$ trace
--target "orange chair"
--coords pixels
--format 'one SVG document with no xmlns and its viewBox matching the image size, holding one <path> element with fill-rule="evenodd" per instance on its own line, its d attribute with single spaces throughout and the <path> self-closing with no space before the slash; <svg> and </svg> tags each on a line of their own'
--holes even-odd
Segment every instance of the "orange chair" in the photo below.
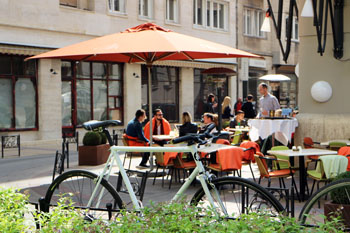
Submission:
<svg viewBox="0 0 350 233">
<path fill-rule="evenodd" d="M 245 141 L 241 143 L 240 147 L 247 149 L 253 148 L 254 149 L 245 151 L 242 160 L 242 165 L 249 165 L 251 173 L 255 182 L 257 182 L 256 181 L 253 170 L 252 169 L 251 163 L 255 163 L 255 156 L 254 156 L 256 152 L 260 152 L 260 147 L 257 143 L 250 141 Z"/>
<path fill-rule="evenodd" d="M 212 170 L 220 172 L 225 172 L 238 171 L 240 170 L 242 166 L 243 148 L 237 147 L 230 147 L 228 148 L 223 148 L 218 150 L 216 154 L 216 163 L 210 163 L 208 167 Z"/>
<path fill-rule="evenodd" d="M 268 179 L 268 187 L 272 186 L 271 185 L 271 179 L 274 178 L 278 178 L 280 187 L 286 188 L 284 180 L 284 178 L 291 177 L 292 179 L 292 186 L 295 188 L 297 196 L 300 202 L 300 198 L 294 178 L 294 170 L 292 170 L 290 164 L 288 160 L 283 160 L 275 158 L 277 157 L 271 156 L 266 156 L 264 155 L 260 152 L 256 152 L 255 157 L 259 169 L 260 175 L 260 177 L 258 182 L 260 185 L 261 179 L 266 178 Z M 272 162 L 277 163 L 277 167 L 279 167 L 278 162 L 282 161 L 289 164 L 289 169 L 285 169 L 269 171 L 268 168 L 267 164 L 267 160 L 271 160 Z"/>
<path fill-rule="evenodd" d="M 159 168 L 163 168 L 162 185 L 163 188 L 164 186 L 164 177 L 165 169 L 166 169 L 173 166 L 174 165 L 174 161 L 173 161 L 176 157 L 178 153 L 176 152 L 166 152 L 164 153 L 160 152 L 156 152 L 158 153 L 154 153 L 156 158 L 156 166 L 157 164 L 156 173 L 154 177 L 153 184 L 154 186 L 155 182 L 155 181 L 158 174 L 158 170 Z"/>
<path fill-rule="evenodd" d="M 184 180 L 186 176 L 186 172 L 189 170 L 192 170 L 197 167 L 195 161 L 187 161 L 183 160 L 183 153 L 177 153 L 176 157 L 174 160 L 174 165 L 171 169 L 171 177 L 169 187 L 170 190 L 171 186 L 174 173 L 175 171 L 175 181 L 176 181 L 177 176 L 180 182 L 180 170 L 184 171 L 183 172 L 183 178 Z M 190 153 L 189 156 L 192 156 Z"/>
<path fill-rule="evenodd" d="M 317 144 L 319 145 L 321 143 L 317 142 L 314 142 L 312 138 L 310 137 L 304 137 L 303 144 L 305 149 L 306 148 L 315 148 L 316 143 Z M 310 155 L 312 156 L 307 156 L 308 159 L 312 161 L 307 162 L 308 165 L 309 163 L 310 162 L 315 162 L 315 168 L 316 168 L 318 160 L 319 160 L 319 156 L 315 155 Z"/>
<path fill-rule="evenodd" d="M 140 140 L 136 137 L 132 137 L 125 134 L 124 133 L 122 137 L 122 141 L 125 147 L 126 146 L 146 146 L 149 145 L 145 142 Z M 132 157 L 136 155 L 141 156 L 142 156 L 142 153 L 136 152 L 126 152 L 124 158 L 123 163 L 123 167 L 125 164 L 126 158 L 128 155 L 130 159 L 128 168 L 130 171 Z"/>
<path fill-rule="evenodd" d="M 344 146 L 346 147 L 341 147 L 338 151 L 338 155 L 342 155 L 347 157 L 348 158 L 348 162 L 347 171 L 350 171 L 350 146 Z"/>
</svg>

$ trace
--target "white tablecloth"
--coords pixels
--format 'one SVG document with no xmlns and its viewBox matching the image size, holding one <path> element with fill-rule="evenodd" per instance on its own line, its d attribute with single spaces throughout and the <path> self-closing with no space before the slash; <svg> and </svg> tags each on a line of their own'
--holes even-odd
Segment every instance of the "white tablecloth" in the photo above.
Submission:
<svg viewBox="0 0 350 233">
<path fill-rule="evenodd" d="M 271 135 L 275 133 L 275 139 L 281 142 L 282 144 L 287 145 L 291 140 L 291 136 L 293 132 L 295 132 L 296 127 L 298 127 L 298 123 L 297 119 L 293 118 L 294 119 L 269 120 L 271 119 L 251 119 L 247 122 L 250 127 L 249 136 L 252 141 L 257 141 L 260 136 L 263 140 L 264 139 Z"/>
</svg>

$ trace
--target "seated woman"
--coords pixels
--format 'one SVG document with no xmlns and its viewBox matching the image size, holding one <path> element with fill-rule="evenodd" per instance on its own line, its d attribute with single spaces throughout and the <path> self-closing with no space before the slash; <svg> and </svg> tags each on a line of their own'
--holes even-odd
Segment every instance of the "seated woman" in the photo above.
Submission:
<svg viewBox="0 0 350 233">
<path fill-rule="evenodd" d="M 179 128 L 179 137 L 184 136 L 188 134 L 195 133 L 197 133 L 198 129 L 197 125 L 193 123 L 192 124 L 192 119 L 190 113 L 188 112 L 183 112 L 182 117 L 182 124 Z"/>
<path fill-rule="evenodd" d="M 201 128 L 200 133 L 207 133 L 212 134 L 217 132 L 218 118 L 216 114 L 208 113 L 204 113 L 203 118 L 204 127 Z"/>
<path fill-rule="evenodd" d="M 144 110 L 140 109 L 136 111 L 135 118 L 128 123 L 126 131 L 126 136 L 130 141 L 129 147 L 130 146 L 144 146 L 149 143 L 149 141 L 144 135 L 144 133 L 142 129 L 142 124 L 141 124 L 146 118 L 146 114 Z M 150 155 L 150 153 L 146 152 L 148 153 L 143 153 L 142 160 L 138 167 L 136 168 L 138 168 L 142 169 L 150 167 L 146 165 Z"/>
<path fill-rule="evenodd" d="M 230 123 L 230 128 L 235 128 L 237 126 L 243 126 L 243 127 L 247 126 L 247 123 L 244 118 L 245 116 L 244 112 L 241 110 L 239 110 L 234 118 Z"/>
<path fill-rule="evenodd" d="M 228 122 L 229 122 L 231 117 L 233 117 L 233 115 L 231 113 L 232 109 L 231 108 L 231 98 L 228 96 L 226 96 L 223 101 L 222 106 L 222 119 L 223 123 Z"/>
</svg>

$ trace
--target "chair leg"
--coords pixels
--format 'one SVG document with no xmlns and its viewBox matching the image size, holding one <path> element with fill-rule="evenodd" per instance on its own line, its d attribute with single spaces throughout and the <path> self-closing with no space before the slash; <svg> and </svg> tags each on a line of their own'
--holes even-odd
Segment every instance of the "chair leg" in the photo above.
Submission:
<svg viewBox="0 0 350 233">
<path fill-rule="evenodd" d="M 258 182 L 259 185 L 261 182 L 261 177 L 260 175 Z"/>
<path fill-rule="evenodd" d="M 279 180 L 279 187 L 282 188 L 282 184 L 281 179 L 284 179 L 282 178 L 278 178 Z"/>
<path fill-rule="evenodd" d="M 172 167 L 171 170 L 171 174 L 169 186 L 169 189 L 171 189 L 172 179 L 173 179 L 174 169 L 176 168 Z"/>
<path fill-rule="evenodd" d="M 254 181 L 256 184 L 256 181 L 253 170 L 252 169 L 251 163 L 249 163 L 250 170 Z"/>
<path fill-rule="evenodd" d="M 297 195 L 297 197 L 300 203 L 301 201 L 301 199 L 296 185 L 293 174 L 292 177 L 292 186 L 293 184 Z"/>
<path fill-rule="evenodd" d="M 313 183 L 310 195 L 310 197 L 313 193 L 314 188 L 316 181 L 317 180 L 313 180 Z"/>
<path fill-rule="evenodd" d="M 162 189 L 164 186 L 164 178 L 165 168 L 167 167 L 163 166 L 163 170 L 162 183 Z"/>
<path fill-rule="evenodd" d="M 272 186 L 271 185 L 271 180 L 272 179 L 268 178 L 268 187 Z"/>
<path fill-rule="evenodd" d="M 282 178 L 283 189 L 284 188 L 286 188 L 285 181 L 284 183 L 284 178 Z"/>
<path fill-rule="evenodd" d="M 159 167 L 158 164 L 156 170 L 155 175 L 153 181 L 153 185 L 155 185 L 155 182 L 158 172 Z"/>
</svg>

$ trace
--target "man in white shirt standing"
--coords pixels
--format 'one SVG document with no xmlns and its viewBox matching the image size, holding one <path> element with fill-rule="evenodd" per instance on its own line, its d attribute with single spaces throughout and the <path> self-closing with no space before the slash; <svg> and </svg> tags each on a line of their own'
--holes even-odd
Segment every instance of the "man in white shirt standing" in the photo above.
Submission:
<svg viewBox="0 0 350 233">
<path fill-rule="evenodd" d="M 260 113 L 259 114 L 260 117 L 268 117 L 269 115 L 269 111 L 273 110 L 274 111 L 281 108 L 277 98 L 268 92 L 268 85 L 265 83 L 261 83 L 258 87 L 259 92 L 262 96 L 259 100 Z"/>
</svg>

